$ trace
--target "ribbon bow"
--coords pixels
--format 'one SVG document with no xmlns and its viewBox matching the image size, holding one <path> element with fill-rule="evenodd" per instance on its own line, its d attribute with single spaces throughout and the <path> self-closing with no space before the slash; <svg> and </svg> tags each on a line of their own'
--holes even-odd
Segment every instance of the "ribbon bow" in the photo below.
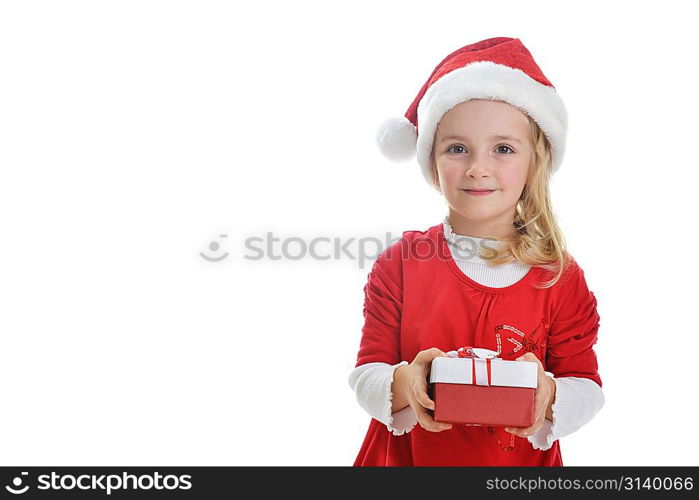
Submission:
<svg viewBox="0 0 699 500">
<path fill-rule="evenodd" d="M 456 357 L 463 358 L 468 357 L 472 358 L 493 359 L 498 357 L 499 353 L 488 349 L 472 347 L 473 346 L 465 346 L 460 348 L 456 351 L 450 351 L 446 354 L 451 357 Z"/>
<path fill-rule="evenodd" d="M 466 358 L 472 358 L 472 380 L 475 385 L 488 386 L 492 385 L 491 366 L 491 361 L 498 361 L 503 359 L 497 357 L 499 353 L 491 350 L 469 346 L 459 348 L 457 351 L 450 351 L 446 354 L 451 357 Z"/>
</svg>

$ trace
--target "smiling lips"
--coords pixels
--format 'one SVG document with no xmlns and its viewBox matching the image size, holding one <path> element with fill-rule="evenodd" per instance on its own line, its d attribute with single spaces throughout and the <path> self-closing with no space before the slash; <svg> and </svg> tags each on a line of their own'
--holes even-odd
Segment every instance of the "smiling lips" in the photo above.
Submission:
<svg viewBox="0 0 699 500">
<path fill-rule="evenodd" d="M 478 196 L 487 195 L 495 191 L 493 190 L 462 190 L 469 194 Z"/>
</svg>

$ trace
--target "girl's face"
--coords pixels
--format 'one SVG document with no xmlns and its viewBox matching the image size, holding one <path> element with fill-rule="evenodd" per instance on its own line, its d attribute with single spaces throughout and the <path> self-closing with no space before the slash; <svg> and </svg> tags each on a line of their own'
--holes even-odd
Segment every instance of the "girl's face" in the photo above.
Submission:
<svg viewBox="0 0 699 500">
<path fill-rule="evenodd" d="M 516 206 L 524 189 L 533 151 L 533 147 L 530 141 L 530 125 L 526 115 L 516 108 L 504 102 L 484 99 L 474 99 L 456 105 L 443 116 L 438 126 L 433 147 L 434 160 L 441 189 L 450 207 L 449 220 L 456 233 L 480 237 L 507 237 L 514 231 L 513 224 Z M 478 195 L 467 192 L 476 189 L 493 190 L 489 194 Z"/>
</svg>

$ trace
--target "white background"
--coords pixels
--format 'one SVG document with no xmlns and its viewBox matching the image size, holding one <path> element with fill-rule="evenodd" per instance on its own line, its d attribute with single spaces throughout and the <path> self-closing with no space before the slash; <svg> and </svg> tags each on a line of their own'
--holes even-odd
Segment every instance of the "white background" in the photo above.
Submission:
<svg viewBox="0 0 699 500">
<path fill-rule="evenodd" d="M 569 111 L 568 147 L 563 166 L 553 180 L 553 204 L 567 240 L 597 298 L 601 324 L 597 350 L 607 403 L 591 423 L 560 442 L 565 465 L 697 465 L 696 396 L 697 373 L 696 210 L 697 171 L 696 22 L 681 2 L 605 2 L 570 5 L 562 2 L 401 2 L 296 2 L 126 1 L 2 2 L 0 9 L 0 342 L 3 407 L 0 417 L 1 465 L 351 465 L 370 422 L 346 383 L 360 345 L 364 285 L 371 263 L 350 259 L 248 260 L 245 239 L 273 233 L 279 239 L 382 237 L 438 224 L 447 212 L 443 200 L 422 180 L 417 163 L 390 163 L 373 144 L 376 126 L 387 117 L 403 115 L 431 71 L 446 55 L 464 45 L 495 36 L 520 37 L 563 98 Z M 216 264 L 199 257 L 214 240 L 230 255 Z"/>
</svg>

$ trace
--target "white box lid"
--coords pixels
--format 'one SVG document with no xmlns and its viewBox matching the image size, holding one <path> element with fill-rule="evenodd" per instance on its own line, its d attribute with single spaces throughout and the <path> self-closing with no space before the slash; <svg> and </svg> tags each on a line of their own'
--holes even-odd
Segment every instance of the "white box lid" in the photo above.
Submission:
<svg viewBox="0 0 699 500">
<path fill-rule="evenodd" d="M 527 361 L 511 361 L 498 358 L 488 359 L 466 357 L 462 358 L 446 357 L 438 357 L 432 360 L 429 383 L 451 383 L 489 386 L 487 385 L 532 388 L 537 388 L 538 370 L 538 363 Z M 490 381 L 488 381 L 487 363 L 490 363 Z"/>
</svg>

